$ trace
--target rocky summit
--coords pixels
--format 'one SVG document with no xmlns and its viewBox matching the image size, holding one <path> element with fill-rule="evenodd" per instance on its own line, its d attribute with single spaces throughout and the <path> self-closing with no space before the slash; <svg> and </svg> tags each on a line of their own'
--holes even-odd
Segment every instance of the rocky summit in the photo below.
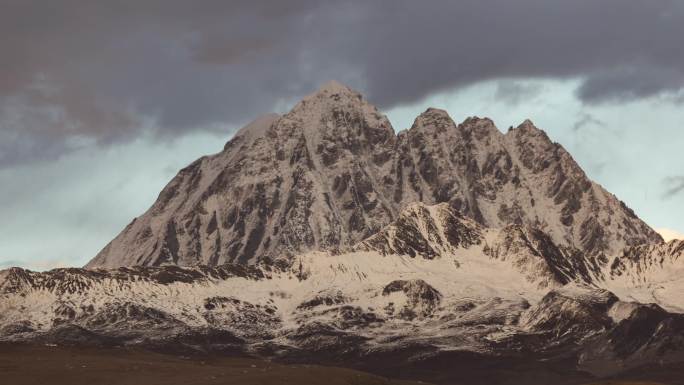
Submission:
<svg viewBox="0 0 684 385">
<path fill-rule="evenodd" d="M 352 367 L 380 374 L 439 383 L 504 384 L 514 370 L 529 384 L 583 384 L 602 378 L 676 369 L 684 360 L 684 241 L 665 242 L 621 201 L 588 178 L 569 154 L 528 120 L 504 134 L 488 119 L 470 118 L 457 125 L 443 110 L 427 109 L 408 130 L 396 134 L 386 117 L 353 90 L 333 81 L 297 104 L 288 114 L 263 116 L 236 133 L 220 153 L 199 159 L 178 173 L 147 212 L 132 222 L 83 269 L 58 269 L 41 273 L 16 268 L 0 271 L 0 341 L 99 347 L 131 346 L 174 351 L 249 355 L 265 359 Z"/>
<path fill-rule="evenodd" d="M 300 102 L 286 115 L 265 115 L 237 132 L 220 153 L 200 158 L 184 169 L 165 187 L 151 208 L 133 221 L 88 264 L 88 268 L 173 265 L 186 266 L 231 263 L 253 264 L 263 260 L 288 260 L 300 253 L 316 250 L 342 252 L 374 234 L 397 218 L 402 210 L 412 203 L 421 202 L 428 205 L 444 203 L 485 227 L 500 228 L 510 225 L 529 226 L 544 232 L 557 244 L 578 249 L 590 255 L 613 255 L 627 246 L 663 241 L 659 235 L 637 217 L 623 202 L 589 179 L 565 149 L 528 121 L 504 134 L 489 119 L 469 118 L 457 125 L 444 110 L 429 109 L 417 117 L 412 127 L 397 134 L 386 117 L 358 93 L 336 82 L 331 82 Z"/>
</svg>

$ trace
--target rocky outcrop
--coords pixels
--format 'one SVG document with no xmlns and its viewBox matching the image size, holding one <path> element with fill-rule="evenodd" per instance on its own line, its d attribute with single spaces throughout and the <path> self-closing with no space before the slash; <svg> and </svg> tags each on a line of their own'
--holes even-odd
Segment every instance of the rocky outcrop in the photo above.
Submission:
<svg viewBox="0 0 684 385">
<path fill-rule="evenodd" d="M 375 234 L 356 245 L 351 249 L 356 250 L 374 251 L 384 255 L 398 254 L 431 259 L 441 256 L 455 253 L 459 248 L 466 249 L 482 243 L 484 229 L 474 221 L 464 217 L 446 204 L 431 206 L 417 203 L 410 205 L 398 215 L 396 220 Z"/>
<path fill-rule="evenodd" d="M 619 300 L 614 294 L 605 290 L 579 286 L 571 286 L 561 289 L 553 290 L 546 294 L 538 304 L 523 314 L 520 320 L 520 324 L 524 329 L 540 332 L 548 332 L 553 334 L 555 338 L 563 337 L 577 339 L 581 339 L 595 334 L 604 332 L 613 326 L 613 321 L 607 311 Z"/>
<path fill-rule="evenodd" d="M 416 317 L 426 317 L 432 314 L 441 302 L 442 297 L 441 293 L 424 281 L 420 280 L 396 280 L 391 282 L 384 287 L 382 291 L 382 296 L 390 296 L 396 293 L 401 293 L 406 297 L 402 308 L 397 309 L 398 315 L 402 318 L 411 320 Z M 394 313 L 394 302 L 392 306 L 386 310 L 390 313 Z"/>
<path fill-rule="evenodd" d="M 542 289 L 554 288 L 573 282 L 592 284 L 601 274 L 602 270 L 608 262 L 606 258 L 587 255 L 579 250 L 555 244 L 550 236 L 538 229 L 520 225 L 509 225 L 501 229 L 487 229 L 468 217 L 463 216 L 451 206 L 445 203 L 430 206 L 420 203 L 409 204 L 398 216 L 396 220 L 372 236 L 352 247 L 352 251 L 362 251 L 375 252 L 384 256 L 391 255 L 406 255 L 410 257 L 428 259 L 445 258 L 453 261 L 457 266 L 468 261 L 471 255 L 480 260 L 490 258 L 507 263 L 505 267 L 524 275 L 526 281 L 536 284 Z"/>
</svg>

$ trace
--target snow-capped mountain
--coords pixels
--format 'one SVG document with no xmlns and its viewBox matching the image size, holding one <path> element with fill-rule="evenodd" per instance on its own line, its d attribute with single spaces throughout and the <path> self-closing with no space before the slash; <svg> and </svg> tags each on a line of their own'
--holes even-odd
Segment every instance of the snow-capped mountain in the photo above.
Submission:
<svg viewBox="0 0 684 385">
<path fill-rule="evenodd" d="M 333 81 L 299 103 L 285 116 L 265 115 L 238 132 L 221 153 L 201 158 L 184 169 L 166 186 L 152 207 L 129 225 L 83 269 L 56 269 L 42 274 L 17 268 L 0 271 L 0 340 L 86 345 L 131 345 L 165 349 L 239 352 L 267 358 L 352 366 L 388 375 L 409 366 L 412 373 L 434 374 L 433 365 L 495 361 L 521 363 L 529 370 L 551 373 L 608 375 L 641 366 L 684 361 L 684 240 L 667 243 L 612 194 L 590 181 L 571 156 L 528 121 L 504 134 L 488 119 L 470 118 L 457 126 L 443 110 L 429 109 L 419 116 L 411 128 L 396 135 L 387 118 L 355 92 Z M 435 382 L 452 383 L 457 373 L 440 371 Z"/>
<path fill-rule="evenodd" d="M 629 249 L 614 258 L 585 258 L 579 250 L 556 245 L 547 234 L 533 228 L 513 224 L 500 229 L 486 228 L 445 203 L 429 206 L 418 202 L 407 206 L 394 221 L 372 236 L 352 246 L 349 252 L 314 251 L 295 256 L 286 264 L 261 263 L 255 266 L 232 264 L 213 267 L 141 266 L 106 270 L 58 269 L 42 274 L 15 268 L 0 272 L 0 339 L 7 341 L 35 341 L 64 344 L 133 345 L 171 349 L 204 349 L 247 353 L 261 357 L 353 365 L 367 369 L 363 362 L 388 362 L 399 353 L 406 362 L 428 362 L 458 351 L 484 356 L 513 357 L 523 354 L 541 360 L 573 359 L 570 368 L 604 375 L 647 363 L 677 361 L 684 351 L 684 316 L 673 312 L 684 307 L 684 298 L 676 295 L 676 274 L 683 266 L 684 241 Z M 658 304 L 641 304 L 629 292 L 647 281 L 650 287 L 675 291 L 654 298 Z M 633 265 L 635 252 L 641 254 L 642 265 Z"/>
<path fill-rule="evenodd" d="M 444 202 L 485 227 L 501 228 L 511 224 L 534 227 L 549 235 L 555 244 L 572 247 L 593 254 L 615 254 L 625 246 L 662 241 L 660 237 L 617 198 L 589 179 L 566 151 L 529 121 L 502 134 L 489 119 L 470 118 L 457 126 L 443 110 L 429 109 L 419 116 L 411 128 L 396 134 L 387 118 L 359 94 L 339 83 L 331 82 L 300 102 L 288 114 L 263 116 L 239 131 L 220 153 L 199 159 L 184 169 L 166 186 L 150 209 L 132 222 L 88 264 L 88 268 L 172 264 L 184 266 L 232 263 L 254 263 L 264 259 L 288 259 L 300 253 L 315 250 L 347 251 L 351 246 L 372 235 L 396 218 L 402 209 L 414 202 L 433 204 Z"/>
</svg>

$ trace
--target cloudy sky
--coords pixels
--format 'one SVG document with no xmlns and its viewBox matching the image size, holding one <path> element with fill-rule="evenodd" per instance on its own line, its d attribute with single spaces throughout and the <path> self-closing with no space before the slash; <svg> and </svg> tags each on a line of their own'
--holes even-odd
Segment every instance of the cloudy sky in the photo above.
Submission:
<svg viewBox="0 0 684 385">
<path fill-rule="evenodd" d="M 473 115 L 492 117 L 502 131 L 529 118 L 570 151 L 589 175 L 629 204 L 650 225 L 673 237 L 684 231 L 684 48 L 684 2 L 677 0 L 572 0 L 344 1 L 270 0 L 196 1 L 0 0 L 0 266 L 19 265 L 35 269 L 84 264 L 133 218 L 145 210 L 176 171 L 199 156 L 219 151 L 237 128 L 265 112 L 283 112 L 328 79 L 335 79 L 357 89 L 386 113 L 397 130 L 409 127 L 416 115 L 430 106 L 445 108 L 457 122 Z"/>
</svg>

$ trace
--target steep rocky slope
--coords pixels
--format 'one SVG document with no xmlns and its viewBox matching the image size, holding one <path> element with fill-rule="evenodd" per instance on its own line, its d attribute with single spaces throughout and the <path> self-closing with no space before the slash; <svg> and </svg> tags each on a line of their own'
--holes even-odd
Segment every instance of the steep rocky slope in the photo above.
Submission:
<svg viewBox="0 0 684 385">
<path fill-rule="evenodd" d="M 411 128 L 396 135 L 386 117 L 359 94 L 340 84 L 331 82 L 300 102 L 287 115 L 266 115 L 239 131 L 220 153 L 199 159 L 184 169 L 166 186 L 150 209 L 132 222 L 88 264 L 88 268 L 142 265 L 218 265 L 228 262 L 255 263 L 261 260 L 289 259 L 300 253 L 313 250 L 343 251 L 375 233 L 396 218 L 401 210 L 413 202 L 445 203 L 484 226 L 494 228 L 516 225 L 535 228 L 546 233 L 555 244 L 574 248 L 592 255 L 600 254 L 613 255 L 626 246 L 662 241 L 660 237 L 619 200 L 589 179 L 566 151 L 528 121 L 502 134 L 489 119 L 470 118 L 457 126 L 443 110 L 429 109 L 419 116 Z"/>
</svg>

